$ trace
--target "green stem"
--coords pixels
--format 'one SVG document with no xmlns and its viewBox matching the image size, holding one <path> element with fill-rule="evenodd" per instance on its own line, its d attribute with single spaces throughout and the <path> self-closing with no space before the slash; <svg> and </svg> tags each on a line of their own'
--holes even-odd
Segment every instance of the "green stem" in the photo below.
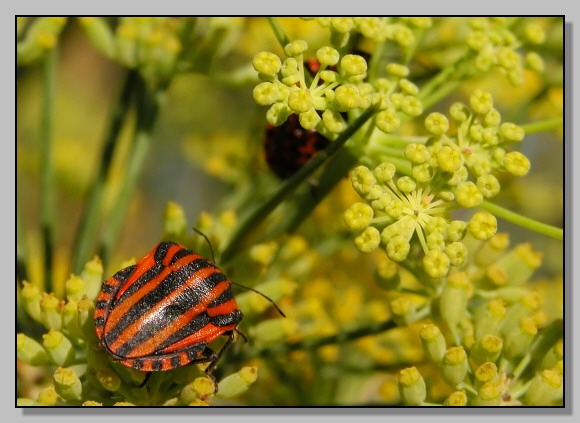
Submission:
<svg viewBox="0 0 580 423">
<path fill-rule="evenodd" d="M 371 335 L 375 335 L 386 331 L 398 328 L 395 322 L 390 320 L 371 325 L 325 337 L 319 338 L 308 339 L 296 342 L 279 345 L 281 344 L 248 349 L 243 356 L 244 360 L 249 358 L 258 357 L 266 357 L 272 355 L 276 356 L 298 350 L 315 350 L 323 346 L 327 345 L 347 342 Z"/>
<path fill-rule="evenodd" d="M 142 83 L 138 92 L 138 98 L 137 125 L 133 141 L 133 147 L 130 153 L 127 169 L 112 210 L 108 218 L 99 249 L 99 253 L 105 266 L 109 260 L 112 248 L 116 244 L 118 237 L 125 215 L 139 176 L 140 175 L 152 141 L 151 133 L 158 114 L 159 108 L 157 99 L 159 94 L 157 91 L 151 92 L 147 90 L 146 85 Z"/>
<path fill-rule="evenodd" d="M 17 195 L 16 202 L 16 218 L 17 248 L 16 255 L 17 253 L 16 264 L 16 271 L 17 281 L 29 281 L 28 274 L 27 261 L 28 253 L 23 225 L 23 220 L 22 211 L 19 199 Z"/>
<path fill-rule="evenodd" d="M 84 209 L 79 225 L 74 242 L 72 264 L 72 271 L 77 274 L 81 272 L 90 255 L 90 249 L 94 242 L 97 232 L 99 217 L 102 210 L 102 200 L 106 177 L 111 167 L 115 150 L 119 136 L 129 110 L 131 100 L 139 80 L 138 71 L 132 70 L 127 75 L 124 86 L 119 97 L 117 104 L 111 114 L 110 125 L 103 146 L 96 174 L 88 191 Z"/>
<path fill-rule="evenodd" d="M 275 17 L 267 17 L 268 21 L 278 41 L 282 47 L 283 49 L 290 41 L 284 32 L 278 21 Z"/>
<path fill-rule="evenodd" d="M 271 212 L 299 186 L 303 182 L 329 158 L 331 157 L 355 134 L 376 111 L 375 107 L 371 107 L 363 113 L 333 142 L 323 151 L 314 157 L 305 165 L 296 172 L 293 176 L 282 183 L 274 194 L 264 202 L 257 206 L 239 225 L 224 249 L 220 258 L 220 262 L 222 265 L 228 261 L 244 240 L 266 217 Z"/>
<path fill-rule="evenodd" d="M 47 54 L 43 64 L 43 102 L 41 116 L 40 143 L 41 171 L 41 194 L 40 209 L 41 229 L 44 251 L 44 267 L 45 289 L 47 293 L 53 291 L 53 284 L 52 277 L 54 257 L 54 230 L 55 226 L 54 195 L 55 188 L 54 184 L 53 153 L 52 149 L 54 136 L 53 131 L 55 81 L 55 71 L 57 55 L 57 49 L 53 48 Z"/>
<path fill-rule="evenodd" d="M 487 201 L 484 201 L 480 207 L 484 209 L 498 217 L 515 224 L 543 235 L 560 240 L 563 240 L 563 230 L 559 228 L 546 224 L 537 221 L 519 214 Z"/>
<path fill-rule="evenodd" d="M 520 125 L 526 134 L 541 132 L 548 131 L 561 128 L 563 124 L 563 117 L 555 117 L 557 118 L 548 119 L 536 122 Z"/>
</svg>

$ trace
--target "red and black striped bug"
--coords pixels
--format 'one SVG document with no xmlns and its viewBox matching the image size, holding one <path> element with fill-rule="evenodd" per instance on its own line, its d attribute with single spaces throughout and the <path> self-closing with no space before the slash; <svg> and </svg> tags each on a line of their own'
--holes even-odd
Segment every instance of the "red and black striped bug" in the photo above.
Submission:
<svg viewBox="0 0 580 423">
<path fill-rule="evenodd" d="M 136 263 L 119 271 L 103 283 L 101 291 L 96 301 L 94 317 L 96 333 L 103 349 L 124 366 L 147 372 L 168 370 L 194 363 L 209 363 L 205 370 L 207 376 L 214 381 L 217 390 L 217 384 L 212 372 L 223 353 L 234 340 L 234 332 L 240 333 L 237 328 L 243 317 L 231 290 L 232 281 L 213 263 L 176 242 L 162 242 Z M 222 335 L 229 337 L 216 354 L 208 345 Z M 267 297 L 251 288 L 245 287 L 271 300 Z M 279 312 L 283 315 L 280 309 L 274 304 Z"/>
</svg>

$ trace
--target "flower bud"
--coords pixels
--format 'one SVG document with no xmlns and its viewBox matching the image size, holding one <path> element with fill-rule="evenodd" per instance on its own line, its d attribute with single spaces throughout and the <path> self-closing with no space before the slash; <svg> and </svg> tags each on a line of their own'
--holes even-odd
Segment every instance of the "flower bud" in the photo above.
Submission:
<svg viewBox="0 0 580 423">
<path fill-rule="evenodd" d="M 478 212 L 471 218 L 467 228 L 470 234 L 475 238 L 481 240 L 486 240 L 492 237 L 496 233 L 497 229 L 497 221 L 494 215 L 487 212 Z"/>
<path fill-rule="evenodd" d="M 258 73 L 263 75 L 269 79 L 275 77 L 280 70 L 282 65 L 280 58 L 276 55 L 270 52 L 263 51 L 256 54 L 253 59 L 252 63 L 254 68 Z"/>
<path fill-rule="evenodd" d="M 466 406 L 467 404 L 468 398 L 466 392 L 463 390 L 459 390 L 461 391 L 456 391 L 451 394 L 444 402 L 443 406 Z"/>
<path fill-rule="evenodd" d="M 370 224 L 374 215 L 373 209 L 368 205 L 364 203 L 357 202 L 348 208 L 344 213 L 344 218 L 345 222 L 349 228 L 354 231 L 358 231 L 367 228 Z"/>
<path fill-rule="evenodd" d="M 556 371 L 550 370 L 544 370 L 534 377 L 524 397 L 524 404 L 530 406 L 554 406 L 561 405 L 563 397 L 563 383 L 562 374 Z"/>
<path fill-rule="evenodd" d="M 73 370 L 66 368 L 59 367 L 56 370 L 53 377 L 54 384 L 56 392 L 63 398 L 67 400 L 80 400 L 82 395 L 82 385 L 80 380 Z"/>
<path fill-rule="evenodd" d="M 361 252 L 365 253 L 369 253 L 377 249 L 380 243 L 381 239 L 380 232 L 375 228 L 370 226 L 365 228 L 361 234 L 355 238 L 355 245 Z"/>
<path fill-rule="evenodd" d="M 498 375 L 498 371 L 497 367 L 495 363 L 489 362 L 485 362 L 476 369 L 475 374 L 475 388 L 480 387 L 484 384 L 497 379 Z"/>
<path fill-rule="evenodd" d="M 405 405 L 414 406 L 418 406 L 422 404 L 426 397 L 426 386 L 423 378 L 415 366 L 401 370 L 399 377 L 399 391 Z"/>
<path fill-rule="evenodd" d="M 451 326 L 458 324 L 465 314 L 467 308 L 467 304 L 470 294 L 470 285 L 467 274 L 465 272 L 457 271 L 452 271 L 449 275 L 440 297 L 440 310 L 441 316 L 444 322 Z"/>
<path fill-rule="evenodd" d="M 36 321 L 41 321 L 41 315 L 40 302 L 42 297 L 40 289 L 35 285 L 31 284 L 26 281 L 23 281 L 23 286 L 21 292 L 21 298 L 23 307 L 26 311 L 30 317 Z"/>
<path fill-rule="evenodd" d="M 53 385 L 51 385 L 41 390 L 38 395 L 37 401 L 39 405 L 46 406 L 55 406 L 58 401 L 58 395 Z"/>
<path fill-rule="evenodd" d="M 435 363 L 439 363 L 445 354 L 447 348 L 445 339 L 438 327 L 432 324 L 427 324 L 420 330 L 420 336 L 422 344 L 428 358 Z"/>
<path fill-rule="evenodd" d="M 327 130 L 333 133 L 340 133 L 346 128 L 346 124 L 338 111 L 325 110 L 322 115 L 322 120 L 324 125 Z"/>
<path fill-rule="evenodd" d="M 454 387 L 464 380 L 466 376 L 468 368 L 467 354 L 461 345 L 456 347 L 452 347 L 447 350 L 440 364 L 441 375 L 448 384 Z"/>
<path fill-rule="evenodd" d="M 303 54 L 303 52 L 307 50 L 308 46 L 307 42 L 303 40 L 295 40 L 284 47 L 285 54 L 290 57 L 296 57 L 302 54 Z"/>
<path fill-rule="evenodd" d="M 80 300 L 85 293 L 85 284 L 82 278 L 76 275 L 71 274 L 69 278 L 65 283 L 65 287 L 66 293 L 67 298 L 76 301 Z"/>
<path fill-rule="evenodd" d="M 51 329 L 47 334 L 43 335 L 43 345 L 54 363 L 60 366 L 62 366 L 74 359 L 74 349 L 71 342 L 60 331 Z"/>
<path fill-rule="evenodd" d="M 482 268 L 496 262 L 502 254 L 503 255 L 509 246 L 509 234 L 505 233 L 497 233 L 484 243 L 481 246 L 474 254 L 474 260 L 477 265 Z"/>
<path fill-rule="evenodd" d="M 431 277 L 435 279 L 444 277 L 448 273 L 450 266 L 450 261 L 447 255 L 443 252 L 439 250 L 429 250 L 425 255 L 423 259 L 423 266 L 427 274 Z"/>
<path fill-rule="evenodd" d="M 495 406 L 499 405 L 501 401 L 502 391 L 502 384 L 498 381 L 491 381 L 484 384 L 480 387 L 478 391 L 478 395 L 474 398 L 472 404 L 476 406 Z"/>
<path fill-rule="evenodd" d="M 487 335 L 499 335 L 502 321 L 506 315 L 507 311 L 507 308 L 504 302 L 500 299 L 493 299 L 481 305 L 475 310 L 474 317 L 475 324 L 474 325 L 474 334 L 476 341 Z"/>
<path fill-rule="evenodd" d="M 121 386 L 121 380 L 117 374 L 110 369 L 106 368 L 102 369 L 96 371 L 95 375 L 102 387 L 109 391 L 114 392 L 118 391 Z"/>
<path fill-rule="evenodd" d="M 41 320 L 44 326 L 48 329 L 53 329 L 57 330 L 61 329 L 62 325 L 62 309 L 65 304 L 53 295 L 55 294 L 44 294 L 40 300 Z"/>
<path fill-rule="evenodd" d="M 42 366 L 51 363 L 51 359 L 47 352 L 41 344 L 23 333 L 19 333 L 17 336 L 17 357 L 24 362 L 33 366 Z"/>
<path fill-rule="evenodd" d="M 217 396 L 221 398 L 232 398 L 240 395 L 246 391 L 257 379 L 257 367 L 250 367 L 246 366 L 237 372 L 227 376 L 220 381 L 218 385 L 218 392 Z"/>
<path fill-rule="evenodd" d="M 501 353 L 503 345 L 502 339 L 494 335 L 488 334 L 480 338 L 476 342 L 471 351 L 470 358 L 477 364 L 488 362 L 495 362 L 499 357 Z"/>
<path fill-rule="evenodd" d="M 503 351 L 506 358 L 511 359 L 519 358 L 527 353 L 537 334 L 538 330 L 535 321 L 530 317 L 524 317 L 514 329 L 508 333 L 504 333 L 505 342 Z"/>
</svg>

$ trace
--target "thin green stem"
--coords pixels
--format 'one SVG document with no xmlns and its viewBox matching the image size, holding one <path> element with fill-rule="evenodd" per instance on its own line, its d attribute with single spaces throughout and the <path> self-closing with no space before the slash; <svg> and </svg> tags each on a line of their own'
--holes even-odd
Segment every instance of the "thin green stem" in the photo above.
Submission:
<svg viewBox="0 0 580 423">
<path fill-rule="evenodd" d="M 16 254 L 17 252 L 16 264 L 17 280 L 21 282 L 27 280 L 28 280 L 28 270 L 27 263 L 28 253 L 23 225 L 23 221 L 22 210 L 18 196 L 17 195 L 16 202 L 16 217 L 17 249 Z"/>
<path fill-rule="evenodd" d="M 289 39 L 283 30 L 278 21 L 275 17 L 267 17 L 268 21 L 276 37 L 282 48 L 284 48 L 290 41 Z"/>
<path fill-rule="evenodd" d="M 278 344 L 270 346 L 265 346 L 246 350 L 243 356 L 243 360 L 254 357 L 266 357 L 272 355 L 286 354 L 298 350 L 315 350 L 323 346 L 327 345 L 347 342 L 371 335 L 375 335 L 399 327 L 391 319 L 380 323 L 362 327 L 349 331 L 341 332 L 330 336 L 317 338 L 307 339 L 301 341 L 284 344 Z"/>
<path fill-rule="evenodd" d="M 542 223 L 509 210 L 488 201 L 484 201 L 480 207 L 498 217 L 515 224 L 543 235 L 560 240 L 563 240 L 563 230 L 559 228 L 546 224 Z"/>
<path fill-rule="evenodd" d="M 296 172 L 293 176 L 282 183 L 276 192 L 264 202 L 257 206 L 239 225 L 223 251 L 219 261 L 222 265 L 230 259 L 245 239 L 265 218 L 272 211 L 329 158 L 333 156 L 376 112 L 375 108 L 371 107 L 363 113 L 333 142 L 323 151 L 314 157 L 305 165 Z"/>
<path fill-rule="evenodd" d="M 127 164 L 127 169 L 112 210 L 107 220 L 107 225 L 104 230 L 99 250 L 99 253 L 105 266 L 106 266 L 113 247 L 116 243 L 126 212 L 138 179 L 140 175 L 152 142 L 151 133 L 158 114 L 159 107 L 157 99 L 159 93 L 148 91 L 144 83 L 140 85 L 138 100 L 137 123 L 136 131 L 133 140 L 133 144 Z"/>
<path fill-rule="evenodd" d="M 41 231 L 43 243 L 44 255 L 44 270 L 45 290 L 49 292 L 53 291 L 53 284 L 52 277 L 54 261 L 54 240 L 55 218 L 54 201 L 55 190 L 53 160 L 53 129 L 54 107 L 55 81 L 55 70 L 57 55 L 57 49 L 53 48 L 47 54 L 43 64 L 43 101 L 41 115 L 40 142 L 41 174 L 41 196 L 40 207 Z"/>
<path fill-rule="evenodd" d="M 526 134 L 548 131 L 561 128 L 563 124 L 563 117 L 558 117 L 556 118 L 548 119 L 531 123 L 520 125 Z"/>
<path fill-rule="evenodd" d="M 105 138 L 96 174 L 88 191 L 84 209 L 79 224 L 74 242 L 72 264 L 72 272 L 79 274 L 89 257 L 91 247 L 94 243 L 98 227 L 99 218 L 102 211 L 102 199 L 107 175 L 110 170 L 120 133 L 129 111 L 131 100 L 139 80 L 138 72 L 134 70 L 128 73 L 122 90 L 117 103 L 111 114 L 110 125 Z"/>
</svg>

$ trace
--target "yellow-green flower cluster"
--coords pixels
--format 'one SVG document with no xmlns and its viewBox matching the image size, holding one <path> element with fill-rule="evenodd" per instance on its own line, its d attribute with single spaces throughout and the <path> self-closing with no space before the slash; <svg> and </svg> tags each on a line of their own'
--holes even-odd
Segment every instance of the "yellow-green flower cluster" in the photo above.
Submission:
<svg viewBox="0 0 580 423">
<path fill-rule="evenodd" d="M 542 296 L 525 285 L 539 265 L 542 255 L 531 250 L 527 244 L 521 244 L 509 250 L 504 236 L 497 235 L 488 241 L 478 241 L 480 253 L 488 259 L 472 261 L 459 270 L 452 271 L 431 299 L 432 309 L 429 320 L 424 322 L 419 335 L 425 358 L 434 365 L 441 379 L 453 391 L 444 402 L 449 405 L 559 405 L 563 400 L 562 372 L 563 353 L 561 336 L 563 328 L 556 322 L 548 325 L 542 305 Z M 415 366 L 400 371 L 399 389 L 402 400 L 408 405 L 422 405 L 428 396 L 424 389 L 424 379 Z M 499 284 L 490 281 L 488 275 L 496 266 L 514 270 L 523 271 L 526 276 L 517 280 L 506 279 Z"/>
<path fill-rule="evenodd" d="M 398 18 L 386 17 L 320 17 L 315 20 L 323 27 L 328 28 L 331 32 L 331 41 L 332 45 L 338 48 L 345 46 L 353 35 L 360 34 L 370 40 L 380 43 L 387 41 L 392 41 L 404 49 L 411 48 L 416 42 L 416 31 L 428 28 L 432 25 L 432 20 L 428 17 L 402 17 Z"/>
<path fill-rule="evenodd" d="M 305 56 L 308 46 L 304 40 L 297 40 L 285 46 L 284 50 L 287 57 L 283 62 L 277 55 L 269 52 L 260 52 L 253 58 L 253 65 L 262 82 L 254 88 L 253 97 L 258 104 L 268 106 L 267 119 L 270 124 L 277 126 L 282 124 L 290 114 L 297 114 L 302 127 L 306 129 L 315 129 L 325 133 L 341 133 L 346 127 L 346 123 L 341 113 L 356 110 L 366 109 L 372 104 L 367 88 L 362 82 L 366 78 L 367 64 L 362 56 L 351 54 L 341 56 L 338 50 L 328 46 L 317 49 L 316 58 L 321 65 L 312 79 L 305 70 Z"/>
<path fill-rule="evenodd" d="M 391 261 L 402 262 L 410 255 L 414 256 L 415 244 L 419 245 L 424 252 L 422 263 L 427 274 L 433 278 L 445 277 L 451 267 L 461 266 L 466 259 L 467 249 L 461 242 L 467 232 L 478 239 L 487 239 L 494 235 L 496 230 L 496 221 L 492 214 L 484 212 L 476 213 L 469 222 L 449 219 L 449 214 L 453 206 L 454 194 L 448 191 L 438 191 L 417 177 L 405 176 L 396 177 L 396 166 L 383 162 L 372 171 L 364 166 L 358 166 L 351 172 L 351 179 L 354 189 L 366 202 L 356 202 L 344 212 L 345 222 L 350 229 L 360 234 L 354 240 L 358 249 L 367 253 L 376 250 L 381 243 Z"/>
<path fill-rule="evenodd" d="M 17 17 L 17 32 L 18 36 L 17 47 L 17 65 L 28 65 L 41 61 L 45 54 L 56 46 L 59 37 L 67 21 L 67 17 L 40 17 L 36 18 L 24 17 Z"/>
<path fill-rule="evenodd" d="M 487 72 L 492 68 L 496 68 L 505 73 L 509 81 L 516 86 L 523 82 L 524 70 L 526 66 L 538 72 L 543 72 L 544 64 L 540 55 L 534 52 L 528 52 L 524 58 L 519 51 L 523 43 L 539 45 L 545 41 L 545 31 L 543 27 L 532 22 L 526 24 L 521 36 L 516 35 L 512 29 L 514 19 L 503 17 L 477 17 L 469 21 L 471 31 L 466 41 L 470 49 L 476 53 L 474 64 L 477 70 L 483 73 Z"/>
<path fill-rule="evenodd" d="M 81 17 L 79 21 L 86 34 L 94 45 L 104 54 L 108 57 L 119 62 L 126 67 L 139 70 L 146 80 L 151 81 L 165 80 L 171 76 L 176 70 L 177 59 L 183 47 L 180 37 L 180 32 L 185 21 L 166 17 L 121 17 L 114 30 L 105 18 L 95 17 Z"/>
</svg>

